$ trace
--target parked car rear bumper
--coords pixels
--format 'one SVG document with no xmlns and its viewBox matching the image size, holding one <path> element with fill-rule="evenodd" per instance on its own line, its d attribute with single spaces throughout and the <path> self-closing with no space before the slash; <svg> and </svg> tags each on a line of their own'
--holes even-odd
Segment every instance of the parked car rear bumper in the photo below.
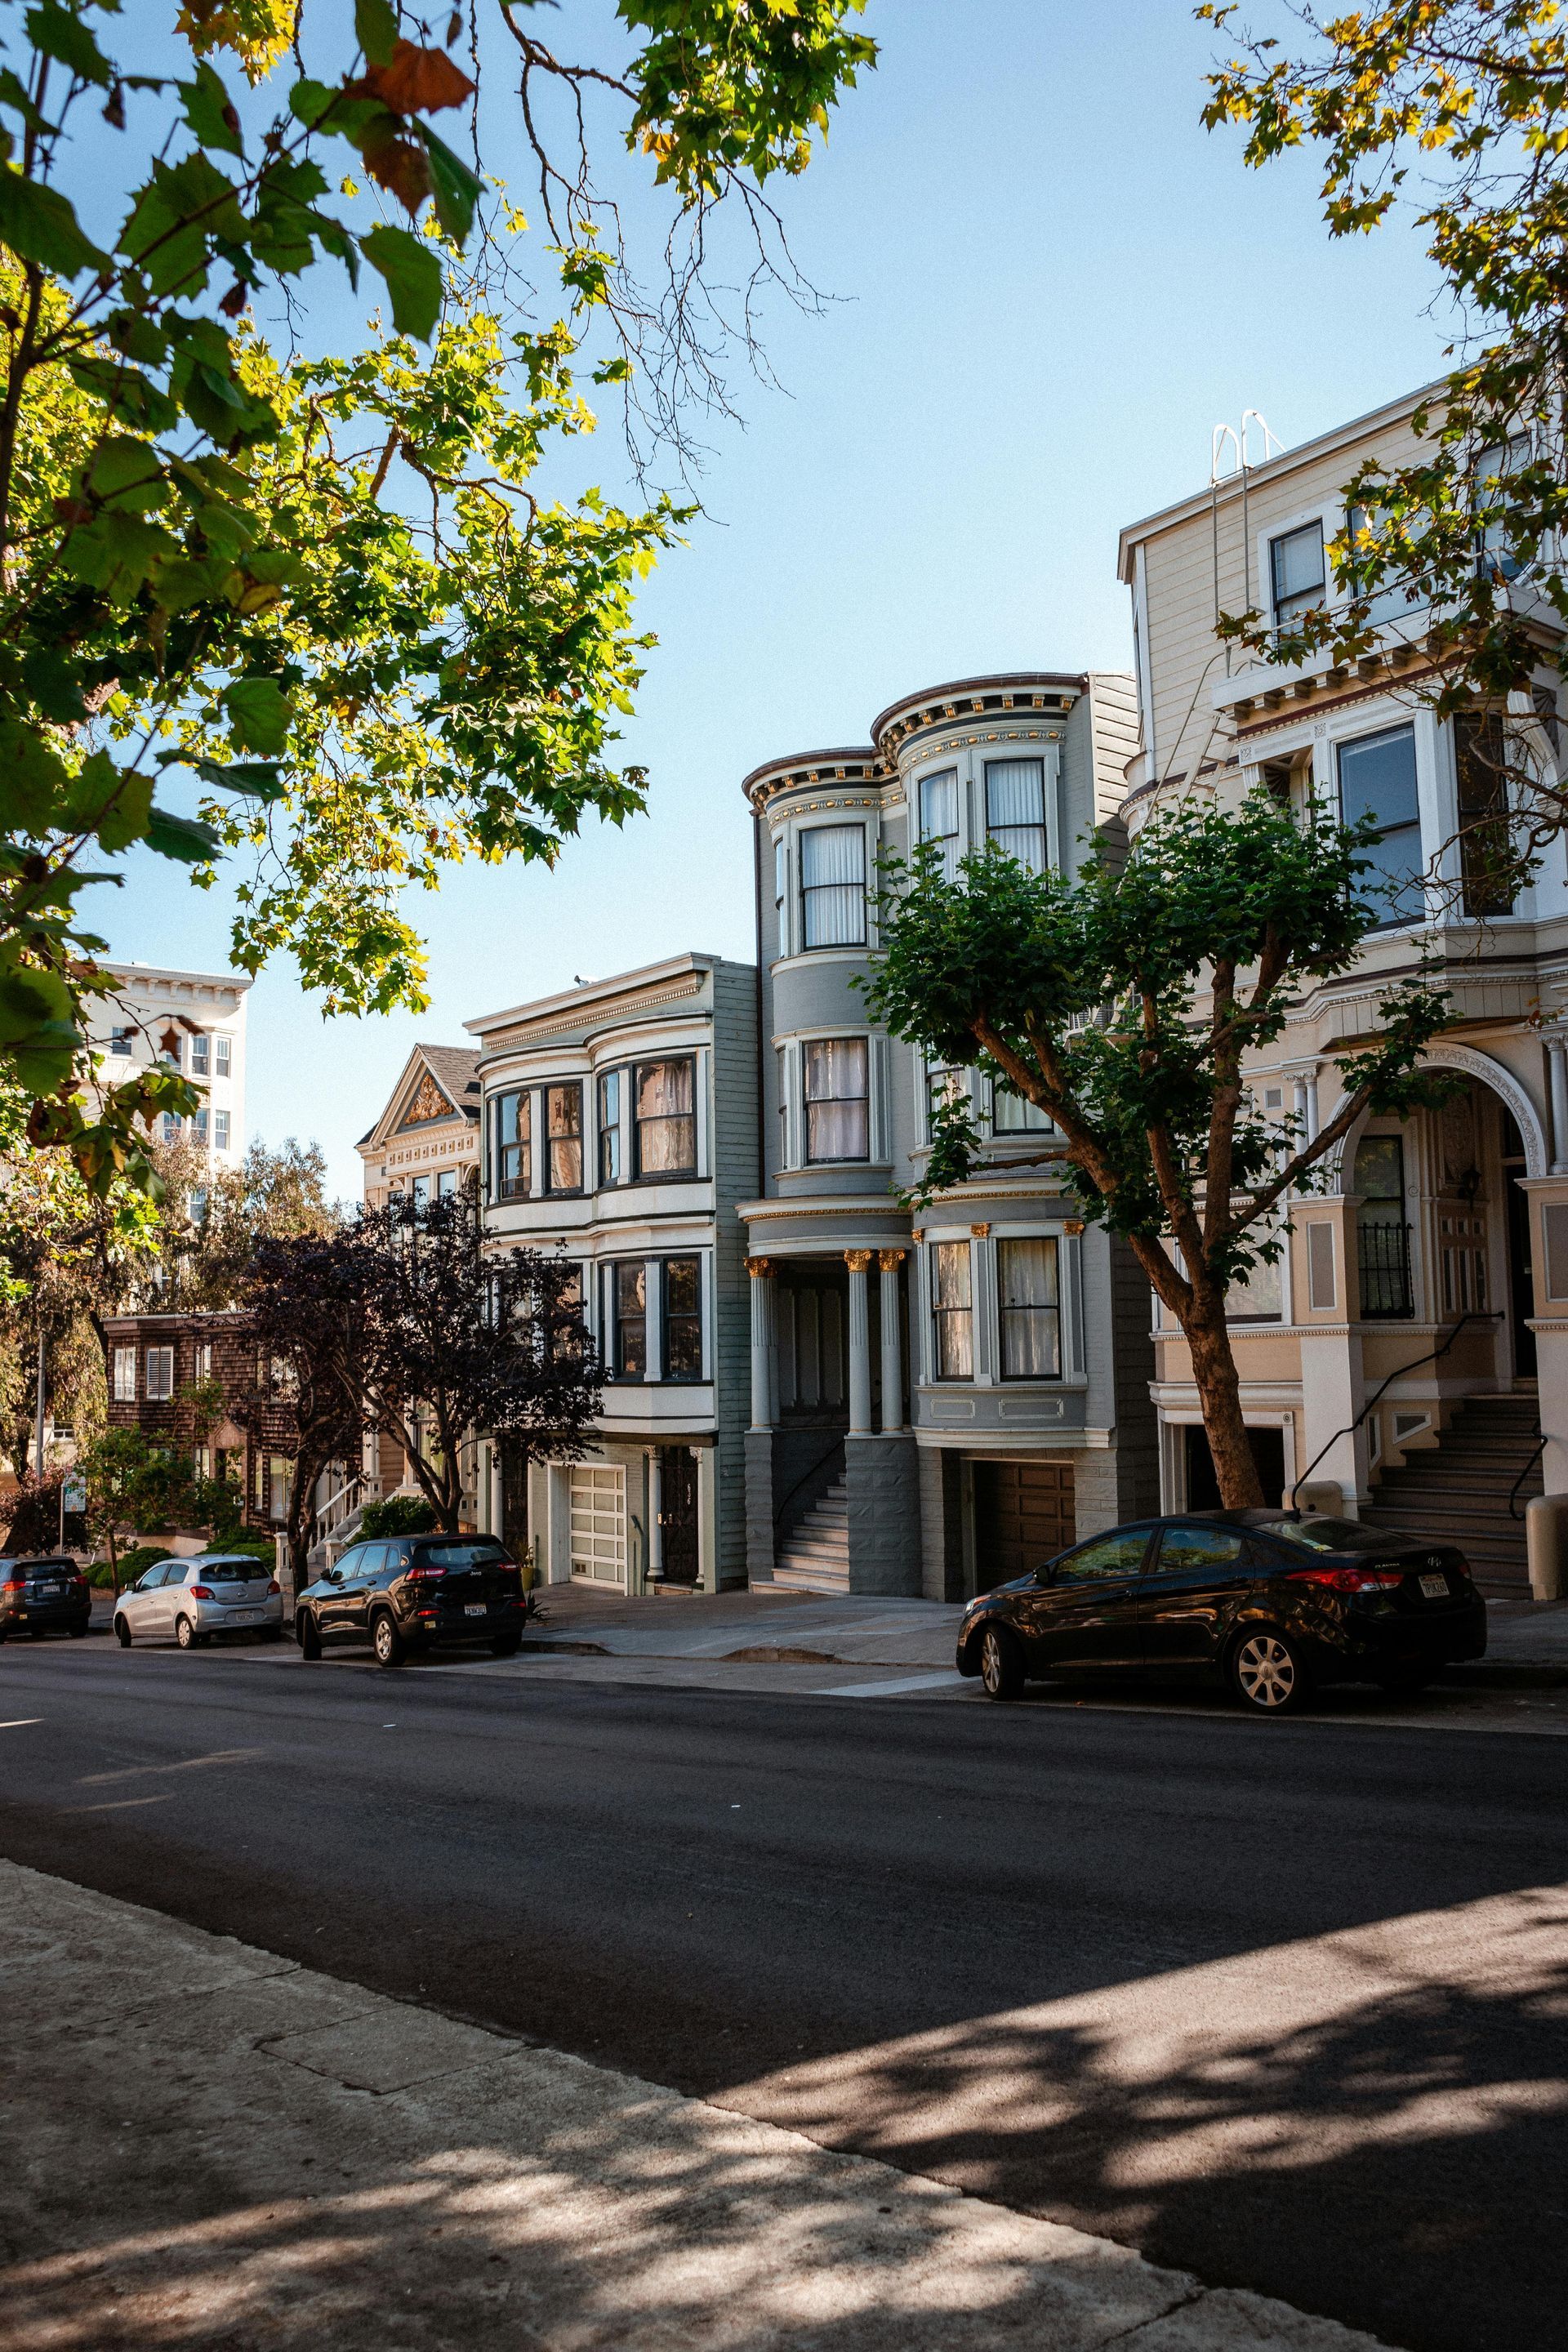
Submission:
<svg viewBox="0 0 1568 2352">
<path fill-rule="evenodd" d="M 87 1626 L 90 1621 L 91 1602 L 89 1599 L 85 1602 L 32 1604 L 19 1609 L 10 1608 L 0 1612 L 0 1634 L 20 1632 L 51 1632 L 68 1633 L 76 1628 Z"/>
<path fill-rule="evenodd" d="M 1348 1679 L 1411 1668 L 1420 1670 L 1484 1657 L 1488 1635 L 1486 1604 L 1479 1596 L 1469 1603 L 1426 1617 L 1411 1611 L 1372 1620 L 1349 1613 L 1342 1625 L 1313 1630 L 1314 1664 L 1321 1679 Z"/>
</svg>

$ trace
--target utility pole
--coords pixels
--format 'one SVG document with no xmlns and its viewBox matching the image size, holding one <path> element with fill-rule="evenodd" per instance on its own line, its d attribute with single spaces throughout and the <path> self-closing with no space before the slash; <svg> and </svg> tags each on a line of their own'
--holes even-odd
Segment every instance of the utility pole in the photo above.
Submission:
<svg viewBox="0 0 1568 2352">
<path fill-rule="evenodd" d="M 38 1329 L 37 1347 L 36 1404 L 36 1465 L 37 1478 L 41 1486 L 45 1473 L 46 1363 L 46 1342 L 44 1327 L 41 1319 Z"/>
</svg>

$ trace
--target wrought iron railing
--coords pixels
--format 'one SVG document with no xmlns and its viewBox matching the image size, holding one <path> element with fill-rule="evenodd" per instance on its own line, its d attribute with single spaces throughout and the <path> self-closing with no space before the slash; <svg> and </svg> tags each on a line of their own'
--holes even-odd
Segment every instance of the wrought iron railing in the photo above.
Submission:
<svg viewBox="0 0 1568 2352">
<path fill-rule="evenodd" d="M 1414 1310 L 1411 1268 L 1410 1227 L 1405 1223 L 1361 1222 L 1357 1236 L 1361 1316 L 1363 1320 L 1411 1319 Z"/>
</svg>

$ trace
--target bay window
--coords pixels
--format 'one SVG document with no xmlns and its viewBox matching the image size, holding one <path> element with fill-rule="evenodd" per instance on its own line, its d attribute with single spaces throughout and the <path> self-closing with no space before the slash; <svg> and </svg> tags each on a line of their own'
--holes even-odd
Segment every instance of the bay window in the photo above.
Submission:
<svg viewBox="0 0 1568 2352">
<path fill-rule="evenodd" d="M 575 1192 L 583 1190 L 582 1092 L 580 1082 L 552 1085 L 545 1089 L 546 1162 L 546 1189 L 552 1192 Z"/>
<path fill-rule="evenodd" d="M 1037 758 L 987 761 L 984 774 L 987 835 L 990 840 L 1032 872 L 1044 873 L 1048 857 L 1045 804 L 1044 761 Z"/>
<path fill-rule="evenodd" d="M 702 1379 L 702 1353 L 700 1293 L 700 1259 L 693 1256 L 666 1260 L 663 1270 L 662 1377 L 668 1381 L 698 1381 Z"/>
<path fill-rule="evenodd" d="M 992 1129 L 994 1135 L 1051 1132 L 1053 1123 L 1044 1109 L 999 1077 L 992 1082 Z"/>
<path fill-rule="evenodd" d="M 1337 751 L 1342 818 L 1349 825 L 1369 816 L 1380 830 L 1361 854 L 1370 864 L 1358 878 L 1359 892 L 1382 902 L 1378 929 L 1419 920 L 1425 911 L 1422 848 L 1414 729 L 1407 724 L 1340 744 Z"/>
<path fill-rule="evenodd" d="M 865 828 L 857 824 L 812 827 L 800 834 L 803 942 L 805 948 L 863 944 L 866 939 Z"/>
<path fill-rule="evenodd" d="M 623 1381 L 643 1381 L 647 1372 L 647 1313 L 645 1262 L 639 1260 L 616 1263 L 609 1269 L 612 1330 L 611 1368 L 614 1379 Z"/>
<path fill-rule="evenodd" d="M 526 1197 L 531 1188 L 531 1098 L 526 1091 L 517 1090 L 496 1096 L 491 1102 L 493 1179 L 496 1197 L 501 1200 Z"/>
<path fill-rule="evenodd" d="M 812 1163 L 863 1161 L 869 1158 L 868 1068 L 868 1039 L 859 1037 L 808 1041 L 805 1047 L 805 1088 L 807 1160 Z"/>
<path fill-rule="evenodd" d="M 937 1378 L 946 1380 L 970 1380 L 973 1375 L 971 1247 L 967 1241 L 937 1244 L 931 1248 L 932 1310 Z"/>
<path fill-rule="evenodd" d="M 1045 1380 L 1061 1376 L 1061 1351 L 1058 1245 L 1055 1237 L 1001 1239 L 997 1244 L 997 1286 L 1001 1343 L 1001 1373 L 1004 1379 Z"/>
<path fill-rule="evenodd" d="M 679 1058 L 638 1065 L 635 1073 L 634 1110 L 636 1172 L 641 1178 L 695 1174 L 696 1171 L 695 1115 L 695 1064 L 690 1058 Z"/>
<path fill-rule="evenodd" d="M 936 844 L 940 849 L 942 877 L 951 883 L 956 879 L 960 850 L 958 774 L 953 767 L 923 777 L 920 783 L 920 840 Z"/>
<path fill-rule="evenodd" d="M 612 1186 L 619 1183 L 621 1176 L 621 1074 L 616 1070 L 600 1076 L 597 1084 L 598 1129 L 598 1178 L 601 1186 Z"/>
</svg>

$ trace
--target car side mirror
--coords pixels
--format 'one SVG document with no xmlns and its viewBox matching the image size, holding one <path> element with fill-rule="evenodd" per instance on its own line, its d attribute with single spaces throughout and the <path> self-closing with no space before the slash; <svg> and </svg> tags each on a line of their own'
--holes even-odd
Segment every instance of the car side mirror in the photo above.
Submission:
<svg viewBox="0 0 1568 2352">
<path fill-rule="evenodd" d="M 1039 1566 L 1035 1572 L 1035 1580 L 1037 1586 L 1044 1588 L 1049 1588 L 1056 1580 L 1054 1564 L 1046 1563 Z"/>
<path fill-rule="evenodd" d="M 342 1583 L 342 1571 L 336 1565 L 326 1569 L 323 1572 L 322 1581 L 335 1585 Z"/>
</svg>

